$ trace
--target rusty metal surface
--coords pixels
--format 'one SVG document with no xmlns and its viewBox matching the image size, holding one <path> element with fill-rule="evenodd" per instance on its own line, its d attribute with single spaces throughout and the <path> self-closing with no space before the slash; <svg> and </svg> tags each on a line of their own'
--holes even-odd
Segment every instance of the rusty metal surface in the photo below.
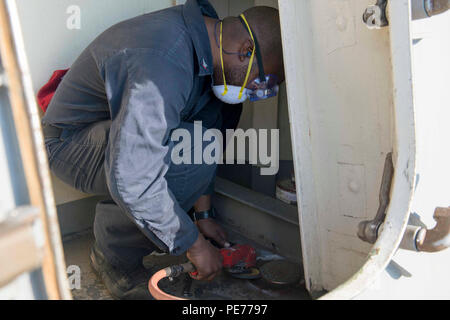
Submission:
<svg viewBox="0 0 450 320">
<path fill-rule="evenodd" d="M 408 225 L 406 229 L 401 243 L 400 248 L 407 250 L 419 252 L 438 252 L 446 249 L 450 247 L 450 208 L 436 208 L 434 215 L 434 219 L 436 220 L 436 226 L 432 229 L 427 229 L 425 225 Z"/>
<path fill-rule="evenodd" d="M 436 226 L 432 229 L 427 231 L 423 238 L 417 244 L 419 251 L 430 252 L 436 252 L 444 250 L 450 247 L 450 208 L 436 208 L 434 215 L 434 219 L 436 220 Z"/>
</svg>

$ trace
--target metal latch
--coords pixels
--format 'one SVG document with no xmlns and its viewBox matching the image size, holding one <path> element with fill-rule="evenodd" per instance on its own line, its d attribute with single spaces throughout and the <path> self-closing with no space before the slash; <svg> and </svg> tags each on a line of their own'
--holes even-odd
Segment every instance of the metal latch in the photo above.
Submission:
<svg viewBox="0 0 450 320">
<path fill-rule="evenodd" d="M 428 18 L 445 12 L 450 9 L 450 0 L 411 0 L 411 16 L 413 20 Z M 377 0 L 377 3 L 366 8 L 366 9 L 363 15 L 363 21 L 369 29 L 378 29 L 385 27 L 389 25 L 389 13 L 388 11 L 387 0 Z"/>
<path fill-rule="evenodd" d="M 392 158 L 392 153 L 388 153 L 386 157 L 385 162 L 383 174 L 382 181 L 379 194 L 379 207 L 376 215 L 374 219 L 369 221 L 365 221 L 361 222 L 358 226 L 358 237 L 363 241 L 371 243 L 375 243 L 378 237 L 378 233 L 385 219 L 386 215 L 386 211 L 389 204 L 390 198 L 390 192 L 394 170 Z"/>
<path fill-rule="evenodd" d="M 450 247 L 450 208 L 441 208 L 437 207 L 433 216 L 436 222 L 436 224 L 434 228 L 430 230 L 424 227 L 408 225 L 405 232 L 401 243 L 400 248 L 413 251 L 426 252 L 438 252 L 446 249 Z"/>
<path fill-rule="evenodd" d="M 414 20 L 428 18 L 445 12 L 450 9 L 450 0 L 411 0 L 411 4 L 412 18 Z"/>
<path fill-rule="evenodd" d="M 450 208 L 437 208 L 434 214 L 434 218 L 437 223 L 435 227 L 430 230 L 422 226 L 418 226 L 408 225 L 400 245 L 400 248 L 407 250 L 427 252 L 438 252 L 450 247 Z M 394 170 L 392 159 L 392 153 L 389 153 L 386 158 L 384 168 L 382 182 L 380 190 L 379 199 L 380 204 L 375 219 L 368 221 L 362 221 L 358 226 L 358 237 L 362 240 L 369 243 L 374 244 L 382 230 L 386 215 L 386 211 L 390 200 L 390 192 Z"/>
</svg>

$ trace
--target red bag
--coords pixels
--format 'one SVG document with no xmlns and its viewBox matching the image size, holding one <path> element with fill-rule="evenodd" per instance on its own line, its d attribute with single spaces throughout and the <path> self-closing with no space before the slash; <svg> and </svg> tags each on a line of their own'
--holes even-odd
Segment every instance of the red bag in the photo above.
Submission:
<svg viewBox="0 0 450 320">
<path fill-rule="evenodd" d="M 54 72 L 50 79 L 39 91 L 37 95 L 37 100 L 38 104 L 43 111 L 45 113 L 55 93 L 57 88 L 65 75 L 69 70 L 70 69 L 66 69 L 64 70 L 58 70 Z"/>
</svg>

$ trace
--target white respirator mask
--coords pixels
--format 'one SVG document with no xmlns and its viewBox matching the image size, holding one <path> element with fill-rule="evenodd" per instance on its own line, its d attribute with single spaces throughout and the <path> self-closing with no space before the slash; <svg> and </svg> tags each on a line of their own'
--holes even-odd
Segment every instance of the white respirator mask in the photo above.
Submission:
<svg viewBox="0 0 450 320">
<path fill-rule="evenodd" d="M 258 42 L 251 29 L 243 13 L 239 18 L 250 36 L 254 44 L 253 50 L 246 53 L 248 54 L 242 54 L 238 52 L 228 52 L 223 49 L 223 21 L 216 22 L 216 29 L 219 22 L 220 24 L 220 41 L 217 40 L 217 31 L 215 31 L 216 37 L 216 41 L 220 50 L 220 55 L 223 79 L 224 85 L 213 85 L 212 90 L 217 98 L 227 104 L 239 104 L 245 102 L 249 97 L 252 102 L 269 98 L 277 95 L 279 89 L 277 76 L 273 75 L 265 75 L 263 66 L 261 53 Z M 250 59 L 248 69 L 245 77 L 244 84 L 240 87 L 231 85 L 227 85 L 224 69 L 223 53 L 243 56 Z M 247 86 L 253 63 L 255 56 L 256 53 L 259 70 L 259 77 L 249 84 L 250 90 Z"/>
<path fill-rule="evenodd" d="M 246 101 L 248 97 L 248 89 L 244 88 L 244 90 L 242 94 L 240 94 L 241 90 L 241 88 L 237 86 L 227 86 L 227 88 L 226 89 L 224 85 L 217 85 L 212 87 L 212 89 L 216 97 L 220 100 L 227 104 L 238 104 L 242 103 Z M 226 92 L 225 94 L 223 93 Z"/>
</svg>

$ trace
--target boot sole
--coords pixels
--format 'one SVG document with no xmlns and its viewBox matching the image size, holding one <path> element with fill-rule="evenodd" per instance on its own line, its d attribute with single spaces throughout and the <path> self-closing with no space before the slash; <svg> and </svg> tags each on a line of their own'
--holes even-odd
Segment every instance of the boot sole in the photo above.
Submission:
<svg viewBox="0 0 450 320">
<path fill-rule="evenodd" d="M 115 291 L 116 291 L 115 286 L 110 282 L 109 277 L 105 276 L 105 272 L 101 272 L 101 265 L 97 260 L 96 254 L 94 252 L 94 247 L 91 247 L 90 254 L 90 265 L 96 276 L 101 279 L 106 288 L 111 295 L 115 300 L 123 300 L 125 295 L 121 294 L 116 294 Z"/>
<path fill-rule="evenodd" d="M 96 250 L 92 246 L 90 253 L 90 265 L 94 272 L 102 281 L 108 291 L 115 300 L 138 300 L 133 297 L 133 291 L 124 292 L 118 288 L 114 284 L 107 275 L 108 272 L 102 271 L 101 263 L 97 260 L 97 255 L 94 251 Z M 146 298 L 142 300 L 147 300 Z"/>
</svg>

